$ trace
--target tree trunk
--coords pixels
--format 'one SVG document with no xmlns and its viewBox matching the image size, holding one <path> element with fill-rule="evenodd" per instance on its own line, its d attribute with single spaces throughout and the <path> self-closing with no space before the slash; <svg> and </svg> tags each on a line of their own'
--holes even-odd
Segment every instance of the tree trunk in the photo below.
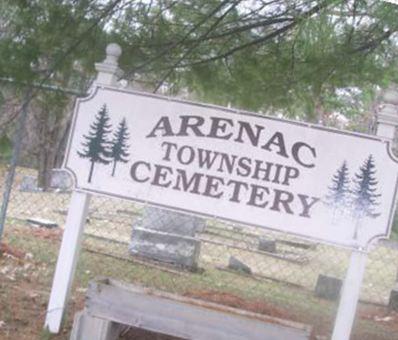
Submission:
<svg viewBox="0 0 398 340">
<path fill-rule="evenodd" d="M 358 217 L 355 223 L 355 227 L 354 232 L 353 239 L 356 240 L 358 239 L 358 235 L 361 222 L 361 217 Z"/>
<path fill-rule="evenodd" d="M 92 176 L 93 174 L 94 166 L 95 162 L 93 160 L 91 163 L 89 175 L 88 179 L 88 183 L 91 183 Z"/>
<path fill-rule="evenodd" d="M 64 126 L 63 128 L 63 132 L 59 134 L 59 140 L 57 143 L 57 148 L 56 157 L 54 162 L 54 166 L 58 168 L 62 166 L 66 147 L 70 129 L 71 121 L 70 117 L 67 122 Z"/>
<path fill-rule="evenodd" d="M 55 115 L 50 112 L 53 108 L 45 107 L 39 107 L 36 117 L 39 141 L 37 156 L 38 154 L 38 186 L 45 191 L 50 187 L 51 181 L 52 169 L 59 166 L 62 160 L 64 146 L 66 143 L 66 135 L 71 117 L 70 109 L 68 105 L 62 114 Z"/>
<path fill-rule="evenodd" d="M 38 128 L 39 132 L 38 136 L 39 138 L 38 153 L 38 187 L 42 189 L 43 191 L 47 191 L 49 187 L 50 175 L 51 177 L 50 171 L 48 168 L 48 162 L 49 162 L 48 158 L 49 154 L 48 155 L 49 147 L 48 142 L 49 128 L 46 123 L 49 114 L 47 110 L 40 110 L 37 114 Z"/>
<path fill-rule="evenodd" d="M 356 224 L 354 231 L 353 239 L 356 240 L 357 240 L 358 234 L 358 228 Z"/>
<path fill-rule="evenodd" d="M 38 186 L 44 190 L 42 191 L 47 191 L 50 187 L 51 183 L 52 169 L 54 168 L 56 155 L 56 149 L 49 147 L 45 147 L 40 149 L 39 153 Z"/>
<path fill-rule="evenodd" d="M 45 191 L 47 190 L 48 186 L 47 187 L 48 179 L 47 158 L 47 154 L 45 148 L 41 147 L 39 151 L 38 164 L 38 179 L 37 177 L 38 183 L 38 187 L 43 189 Z"/>
<path fill-rule="evenodd" d="M 112 173 L 112 177 L 114 177 L 115 174 L 116 164 L 118 162 L 114 161 Z"/>
</svg>

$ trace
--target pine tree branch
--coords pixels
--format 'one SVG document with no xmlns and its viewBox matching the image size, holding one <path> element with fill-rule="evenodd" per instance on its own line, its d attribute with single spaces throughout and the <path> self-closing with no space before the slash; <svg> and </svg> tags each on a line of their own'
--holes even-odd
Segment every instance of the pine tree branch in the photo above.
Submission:
<svg viewBox="0 0 398 340">
<path fill-rule="evenodd" d="M 227 51 L 216 56 L 194 62 L 181 65 L 181 67 L 188 67 L 200 65 L 215 61 L 220 59 L 224 59 L 236 53 L 237 52 L 253 46 L 265 43 L 270 40 L 285 33 L 293 28 L 300 23 L 309 18 L 313 15 L 326 8 L 330 5 L 341 0 L 334 0 L 330 1 L 325 1 L 320 4 L 315 6 L 297 18 L 292 22 L 290 24 L 286 25 L 281 28 L 276 30 L 271 33 L 243 44 L 235 47 Z"/>
<path fill-rule="evenodd" d="M 378 47 L 381 43 L 389 38 L 390 38 L 393 33 L 397 32 L 397 29 L 393 30 L 389 30 L 385 32 L 379 37 L 372 40 L 363 45 L 358 47 L 352 52 L 357 53 L 358 53 L 366 51 L 370 52 L 371 51 Z"/>
<path fill-rule="evenodd" d="M 193 52 L 193 50 L 199 45 L 195 45 L 192 47 L 181 56 L 173 65 L 170 69 L 162 78 L 155 87 L 154 91 L 152 92 L 156 93 L 160 87 L 161 87 L 164 82 L 172 73 L 175 69 L 189 54 Z M 213 30 L 231 11 L 235 9 L 237 5 L 241 2 L 241 0 L 237 0 L 222 14 L 210 27 L 201 37 L 206 38 Z"/>
<path fill-rule="evenodd" d="M 89 32 L 96 28 L 102 20 L 111 15 L 117 10 L 117 7 L 122 0 L 115 0 L 105 7 L 105 9 L 82 34 L 79 35 L 78 39 L 75 40 L 74 43 L 67 47 L 63 54 L 55 60 L 49 68 L 44 77 L 36 86 L 38 87 L 33 89 L 26 98 L 21 106 L 20 110 L 18 110 L 18 114 L 22 112 L 24 108 L 29 106 L 31 102 L 36 96 L 38 92 L 38 88 L 44 87 L 46 83 L 52 76 L 62 64 L 70 54 L 76 50 L 86 39 Z"/>
<path fill-rule="evenodd" d="M 294 17 L 285 17 L 281 18 L 269 19 L 259 21 L 233 28 L 234 29 L 225 30 L 217 34 L 209 35 L 205 37 L 202 36 L 196 39 L 187 40 L 180 46 L 188 46 L 194 44 L 198 44 L 207 41 L 214 40 L 227 37 L 233 35 L 246 32 L 256 28 L 266 27 L 274 24 L 283 23 L 289 21 L 294 21 Z M 170 41 L 166 42 L 159 44 L 160 43 L 155 44 L 151 44 L 135 45 L 135 47 L 150 48 L 155 48 L 171 46 L 175 43 Z M 237 20 L 236 23 L 240 23 L 240 20 Z"/>
<path fill-rule="evenodd" d="M 5 127 L 9 124 L 13 122 L 18 116 L 20 112 L 21 111 L 15 111 L 17 112 L 13 112 L 5 121 L 1 122 L 0 127 L 1 128 Z"/>
<path fill-rule="evenodd" d="M 150 58 L 145 62 L 140 65 L 129 71 L 124 73 L 123 77 L 128 79 L 136 72 L 142 69 L 149 64 L 163 57 L 167 53 L 172 50 L 184 43 L 190 36 L 193 33 L 201 26 L 212 17 L 217 13 L 226 5 L 229 3 L 229 0 L 224 0 L 210 12 L 192 28 L 185 34 L 183 38 L 176 42 L 166 49 L 163 50 L 159 53 L 154 56 L 155 57 Z"/>
<path fill-rule="evenodd" d="M 205 41 L 210 40 L 222 38 L 239 33 L 242 33 L 249 30 L 257 28 L 269 26 L 274 24 L 283 23 L 287 21 L 294 21 L 294 17 L 286 17 L 282 18 L 268 19 L 242 26 L 217 34 L 211 35 L 203 39 L 191 40 L 190 43 L 196 43 Z"/>
</svg>

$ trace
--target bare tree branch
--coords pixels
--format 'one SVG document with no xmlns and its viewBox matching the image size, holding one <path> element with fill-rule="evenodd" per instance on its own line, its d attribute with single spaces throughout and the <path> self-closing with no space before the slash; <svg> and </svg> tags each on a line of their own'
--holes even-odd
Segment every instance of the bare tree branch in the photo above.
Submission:
<svg viewBox="0 0 398 340">
<path fill-rule="evenodd" d="M 155 55 L 154 57 L 148 59 L 147 61 L 140 65 L 136 67 L 132 70 L 125 73 L 124 77 L 128 78 L 132 76 L 131 75 L 139 70 L 144 68 L 145 66 L 162 57 L 168 52 L 173 49 L 185 42 L 193 32 L 194 32 L 202 25 L 208 20 L 212 17 L 218 12 L 226 5 L 229 3 L 229 0 L 224 0 L 201 20 L 190 30 L 188 32 L 183 38 L 178 41 L 174 43 L 168 48 Z"/>
<path fill-rule="evenodd" d="M 389 38 L 393 33 L 397 32 L 397 29 L 393 30 L 389 30 L 385 32 L 379 37 L 372 40 L 356 48 L 353 52 L 355 53 L 368 51 L 368 52 L 373 50 L 378 47 L 381 43 Z"/>
<path fill-rule="evenodd" d="M 283 34 L 288 31 L 294 27 L 299 23 L 317 13 L 321 10 L 325 8 L 335 2 L 340 0 L 335 0 L 333 1 L 325 1 L 320 4 L 315 6 L 297 18 L 292 22 L 290 24 L 286 25 L 281 28 L 276 30 L 271 33 L 257 39 L 255 39 L 244 44 L 235 47 L 223 53 L 213 57 L 201 60 L 188 64 L 182 65 L 182 67 L 194 66 L 203 64 L 207 63 L 228 57 L 239 51 L 259 44 L 264 43 L 274 38 Z"/>
<path fill-rule="evenodd" d="M 162 78 L 158 83 L 153 91 L 155 94 L 164 82 L 171 74 L 178 65 L 198 46 L 196 45 L 195 45 L 192 47 L 181 56 L 173 65 L 170 69 Z M 237 5 L 242 1 L 240 0 L 236 0 L 225 12 L 225 13 L 218 18 L 202 36 L 204 38 L 213 31 L 214 28 L 226 17 L 228 13 L 235 9 Z"/>
</svg>

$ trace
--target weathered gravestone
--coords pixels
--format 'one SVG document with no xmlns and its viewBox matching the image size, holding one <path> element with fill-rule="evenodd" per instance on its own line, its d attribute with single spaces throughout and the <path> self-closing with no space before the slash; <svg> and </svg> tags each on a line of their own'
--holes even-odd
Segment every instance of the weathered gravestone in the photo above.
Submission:
<svg viewBox="0 0 398 340">
<path fill-rule="evenodd" d="M 59 169 L 51 169 L 51 175 L 50 188 L 60 191 L 70 191 L 72 187 L 73 183 L 72 179 L 69 173 L 63 170 Z M 38 187 L 38 181 L 36 176 L 27 175 L 23 177 L 19 187 L 19 190 L 23 192 L 40 192 L 44 189 Z"/>
<path fill-rule="evenodd" d="M 73 183 L 72 179 L 69 173 L 63 170 L 59 169 L 53 169 L 51 172 L 51 178 L 50 187 L 53 189 L 57 189 L 60 191 L 70 191 L 72 187 Z"/>
<path fill-rule="evenodd" d="M 388 304 L 389 308 L 395 311 L 398 311 L 398 273 L 397 273 L 394 286 L 390 293 L 389 300 Z"/>
<path fill-rule="evenodd" d="M 318 297 L 330 300 L 338 300 L 339 298 L 342 285 L 342 280 L 332 277 L 320 274 L 318 278 L 315 290 L 315 295 Z"/>
<path fill-rule="evenodd" d="M 276 253 L 276 241 L 263 236 L 259 238 L 259 240 L 258 249 L 261 251 Z"/>
<path fill-rule="evenodd" d="M 396 285 L 391 291 L 390 293 L 389 302 L 388 304 L 389 308 L 395 311 L 398 311 L 398 285 Z"/>
<path fill-rule="evenodd" d="M 168 211 L 151 207 L 147 207 L 144 211 L 142 218 L 133 224 L 131 243 L 129 247 L 130 252 L 135 255 L 183 267 L 192 270 L 196 270 L 198 266 L 198 259 L 200 251 L 200 241 L 194 237 L 198 231 L 202 230 L 205 223 L 203 219 L 175 212 Z"/>
<path fill-rule="evenodd" d="M 252 274 L 252 271 L 250 267 L 235 257 L 234 256 L 230 256 L 228 266 L 228 268 L 232 270 L 250 275 Z"/>
<path fill-rule="evenodd" d="M 28 175 L 23 177 L 20 184 L 19 189 L 22 192 L 39 192 L 42 190 L 38 187 L 37 178 L 34 176 L 28 176 Z"/>
</svg>

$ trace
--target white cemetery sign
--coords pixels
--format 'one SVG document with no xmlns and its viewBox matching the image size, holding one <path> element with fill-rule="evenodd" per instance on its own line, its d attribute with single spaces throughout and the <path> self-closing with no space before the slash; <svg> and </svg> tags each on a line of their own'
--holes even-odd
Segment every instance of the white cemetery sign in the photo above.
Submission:
<svg viewBox="0 0 398 340">
<path fill-rule="evenodd" d="M 207 217 L 215 217 L 234 222 L 278 230 L 324 242 L 355 248 L 365 247 L 375 240 L 389 235 L 393 215 L 398 172 L 397 161 L 391 154 L 389 142 L 379 137 L 357 134 L 220 107 L 188 102 L 154 95 L 122 90 L 110 87 L 97 87 L 90 97 L 77 100 L 64 167 L 73 174 L 76 190 L 148 203 L 153 205 Z"/>
</svg>

